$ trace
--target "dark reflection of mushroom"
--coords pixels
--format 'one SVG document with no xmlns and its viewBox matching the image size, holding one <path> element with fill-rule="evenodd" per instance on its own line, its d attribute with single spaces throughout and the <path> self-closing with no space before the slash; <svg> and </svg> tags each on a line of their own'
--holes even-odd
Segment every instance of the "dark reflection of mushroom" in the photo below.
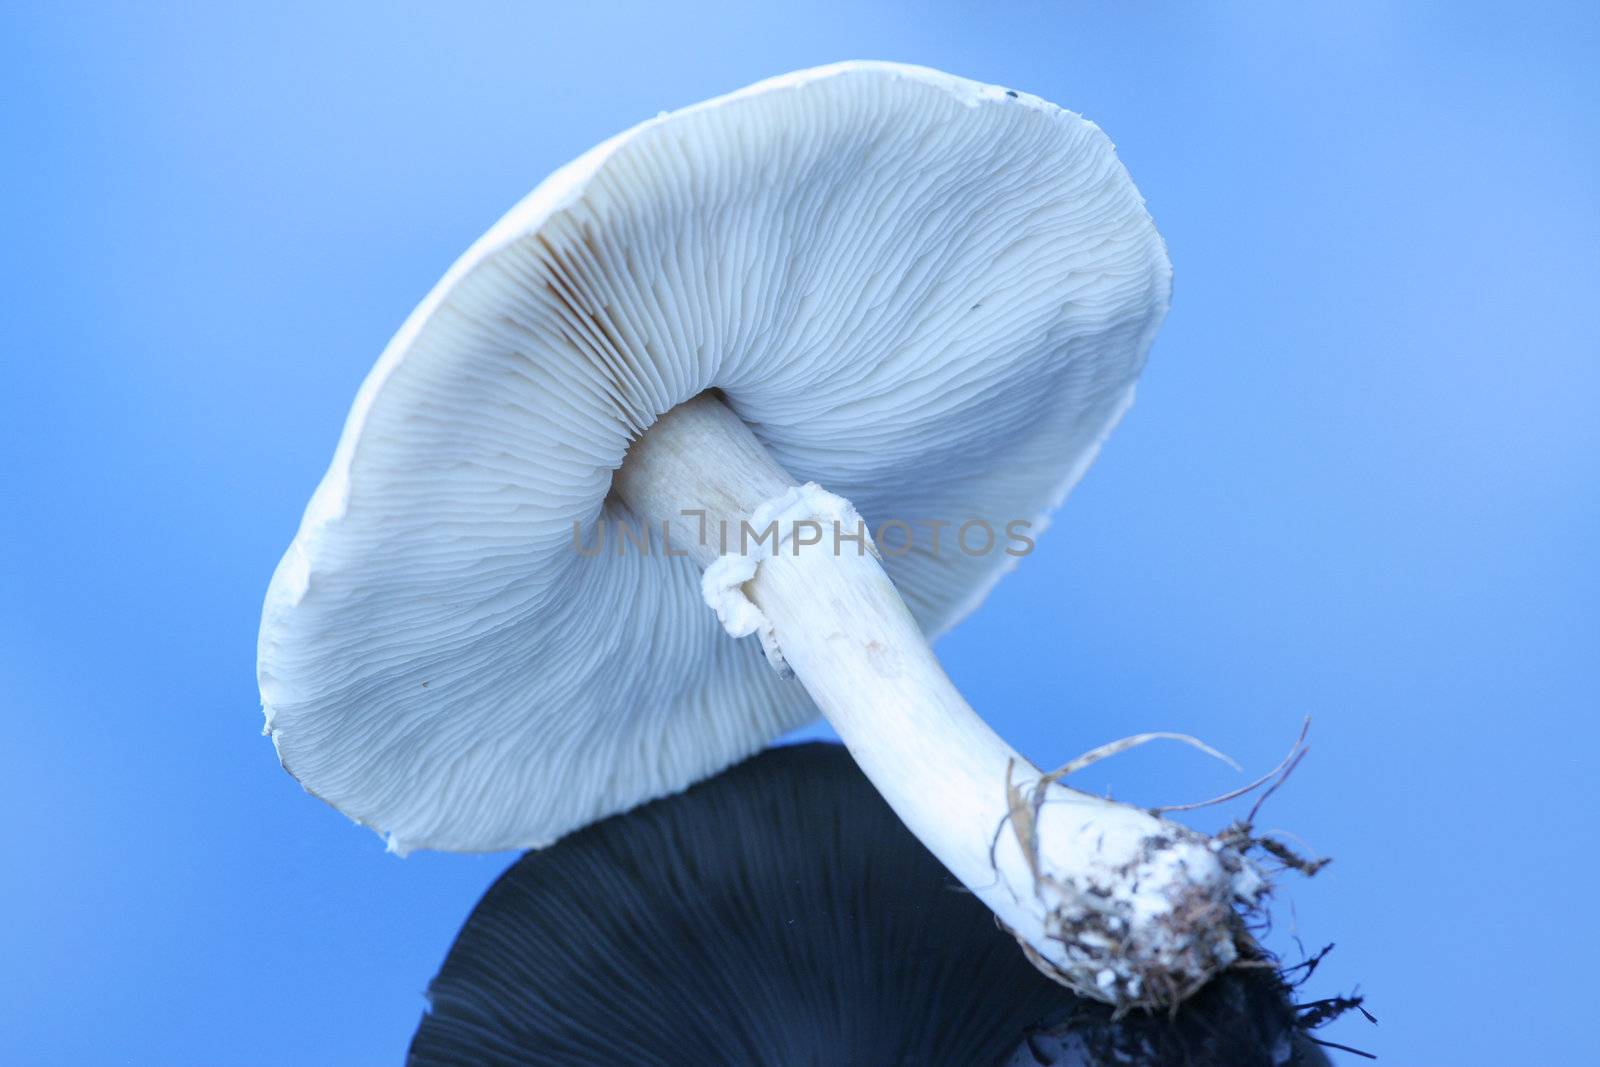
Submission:
<svg viewBox="0 0 1600 1067">
<path fill-rule="evenodd" d="M 1185 1064 L 1244 1067 L 1293 1063 L 1294 1019 L 1271 978 L 1226 976 L 1173 1016 L 1136 1013 L 1113 1023 L 1105 1006 L 1077 1000 L 1028 966 L 982 904 L 959 886 L 899 821 L 838 745 L 813 744 L 770 750 L 680 795 L 598 823 L 543 851 L 528 853 L 497 881 L 472 913 L 429 990 L 431 1005 L 412 1042 L 411 1065 L 505 1064 L 687 1067 L 820 1065 L 1015 1065 Z"/>
</svg>

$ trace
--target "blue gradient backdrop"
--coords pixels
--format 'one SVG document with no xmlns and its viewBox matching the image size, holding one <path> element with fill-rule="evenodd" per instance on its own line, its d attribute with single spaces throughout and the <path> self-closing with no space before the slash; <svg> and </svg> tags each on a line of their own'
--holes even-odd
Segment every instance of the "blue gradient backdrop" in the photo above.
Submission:
<svg viewBox="0 0 1600 1067">
<path fill-rule="evenodd" d="M 1177 297 L 1133 412 L 1037 552 L 940 650 L 960 686 L 1019 747 L 1044 762 L 1146 727 L 1194 731 L 1259 770 L 1280 758 L 1304 713 L 1315 715 L 1312 755 L 1267 815 L 1337 861 L 1316 881 L 1286 887 L 1276 944 L 1339 942 L 1310 992 L 1362 986 L 1382 1025 L 1343 1021 L 1330 1034 L 1404 1064 L 1570 1063 L 1594 1024 L 1578 1007 L 1594 971 L 1596 677 L 1600 646 L 1597 282 L 1597 20 L 1592 5 L 1380 4 L 757 6 L 446 4 L 18 4 L 0 12 L 2 545 L 0 556 L 0 826 L 0 1061 L 9 1064 L 397 1064 L 430 976 L 462 918 L 508 857 L 393 856 L 280 772 L 260 730 L 252 663 L 259 596 L 331 451 L 354 389 L 390 333 L 458 252 L 549 170 L 632 122 L 781 71 L 848 57 L 898 58 L 1021 87 L 1086 113 L 1111 133 L 1171 245 Z M 1181 748 L 1120 757 L 1084 780 L 1151 804 L 1195 799 L 1238 782 L 1228 770 Z"/>
</svg>

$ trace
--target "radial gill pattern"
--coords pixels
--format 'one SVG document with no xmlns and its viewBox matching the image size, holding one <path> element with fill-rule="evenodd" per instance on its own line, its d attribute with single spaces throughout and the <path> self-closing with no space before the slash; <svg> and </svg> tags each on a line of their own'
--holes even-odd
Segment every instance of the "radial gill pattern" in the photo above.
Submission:
<svg viewBox="0 0 1600 1067">
<path fill-rule="evenodd" d="M 574 550 L 574 523 L 586 546 L 626 511 L 607 494 L 631 440 L 676 403 L 717 388 L 788 470 L 851 500 L 869 523 L 985 520 L 1041 522 L 1082 473 L 1125 407 L 1169 294 L 1163 245 L 1107 138 L 1092 123 L 1035 98 L 909 66 L 848 64 L 788 76 L 641 124 L 555 173 L 464 255 L 401 328 L 360 390 L 333 462 L 268 590 L 258 666 L 267 725 L 285 765 L 309 790 L 388 836 L 392 847 L 479 850 L 543 845 L 588 822 L 698 781 L 815 714 L 804 690 L 770 670 L 755 639 L 731 642 L 704 606 L 688 562 L 610 542 L 592 558 Z M 960 552 L 947 534 L 937 553 L 926 534 L 885 565 L 925 629 L 935 635 L 977 604 L 1015 557 Z"/>
</svg>

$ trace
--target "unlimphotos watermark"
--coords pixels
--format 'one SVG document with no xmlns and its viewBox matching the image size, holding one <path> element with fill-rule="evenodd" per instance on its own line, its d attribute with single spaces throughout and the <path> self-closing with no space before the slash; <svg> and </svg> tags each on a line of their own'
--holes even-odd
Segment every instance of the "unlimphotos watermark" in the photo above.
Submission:
<svg viewBox="0 0 1600 1067">
<path fill-rule="evenodd" d="M 818 549 L 842 556 L 848 549 L 865 556 L 870 543 L 882 557 L 903 557 L 916 550 L 936 558 L 951 550 L 975 558 L 1000 552 L 1018 559 L 1033 552 L 1032 521 L 1018 519 L 999 524 L 977 517 L 962 520 L 932 519 L 888 519 L 872 528 L 869 542 L 867 522 L 858 519 L 854 529 L 838 521 L 818 519 L 774 520 L 758 528 L 745 519 L 736 524 L 722 519 L 713 524 L 704 510 L 684 510 L 680 515 L 697 521 L 699 546 L 717 545 L 719 554 L 763 552 L 771 556 L 786 551 L 797 556 L 805 549 Z M 619 557 L 631 553 L 681 558 L 689 556 L 687 549 L 673 542 L 672 524 L 664 520 L 656 531 L 621 519 L 601 520 L 588 536 L 579 520 L 573 520 L 572 546 L 581 557 L 592 558 L 608 553 Z"/>
</svg>

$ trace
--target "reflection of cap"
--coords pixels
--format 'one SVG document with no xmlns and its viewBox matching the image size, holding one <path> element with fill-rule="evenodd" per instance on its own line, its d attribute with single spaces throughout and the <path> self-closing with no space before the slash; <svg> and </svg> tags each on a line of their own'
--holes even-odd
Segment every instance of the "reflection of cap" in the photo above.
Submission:
<svg viewBox="0 0 1600 1067">
<path fill-rule="evenodd" d="M 430 1006 L 411 1044 L 411 1067 L 475 1064 L 541 1065 L 878 1064 L 1098 1067 L 1184 1063 L 1199 1067 L 1263 1067 L 1285 1063 L 1293 1022 L 1270 975 L 1234 971 L 1171 1014 L 1136 1012 L 1113 1024 L 1109 1007 L 1082 1002 L 1030 968 L 976 899 L 961 890 L 900 823 L 838 745 L 811 744 L 770 750 L 682 794 L 598 823 L 516 863 L 478 903 L 429 989 Z"/>
<path fill-rule="evenodd" d="M 412 1042 L 412 1065 L 478 1064 L 989 1064 L 1010 1050 L 1028 1025 L 1075 998 L 1031 968 L 979 901 L 961 889 L 901 824 L 837 744 L 774 748 L 686 792 L 581 830 L 552 848 L 524 855 L 485 895 L 462 930 L 429 991 L 430 1009 Z"/>
</svg>

